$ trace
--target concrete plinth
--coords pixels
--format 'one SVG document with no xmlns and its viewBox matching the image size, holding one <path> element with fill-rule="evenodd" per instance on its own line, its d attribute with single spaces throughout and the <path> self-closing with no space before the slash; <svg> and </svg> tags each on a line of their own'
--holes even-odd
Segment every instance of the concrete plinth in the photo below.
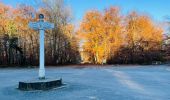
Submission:
<svg viewBox="0 0 170 100">
<path fill-rule="evenodd" d="M 62 79 L 48 79 L 40 80 L 36 79 L 38 80 L 27 81 L 19 82 L 18 89 L 26 91 L 39 90 L 47 90 L 55 88 L 62 86 Z"/>
</svg>

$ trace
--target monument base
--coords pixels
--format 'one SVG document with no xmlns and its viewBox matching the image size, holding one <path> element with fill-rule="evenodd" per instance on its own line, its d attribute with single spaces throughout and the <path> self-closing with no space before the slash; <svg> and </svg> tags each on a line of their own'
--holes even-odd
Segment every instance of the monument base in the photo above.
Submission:
<svg viewBox="0 0 170 100">
<path fill-rule="evenodd" d="M 62 83 L 62 79 L 48 79 L 38 80 L 39 79 L 30 81 L 19 82 L 18 89 L 21 90 L 25 91 L 40 90 L 47 90 L 59 87 L 63 85 Z"/>
</svg>

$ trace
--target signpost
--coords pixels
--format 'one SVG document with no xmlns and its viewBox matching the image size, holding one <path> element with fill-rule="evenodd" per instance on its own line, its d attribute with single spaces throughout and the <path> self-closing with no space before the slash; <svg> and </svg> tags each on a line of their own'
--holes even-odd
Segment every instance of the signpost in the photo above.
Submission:
<svg viewBox="0 0 170 100">
<path fill-rule="evenodd" d="M 44 37 L 45 39 L 44 32 L 45 30 L 52 29 L 54 28 L 54 24 L 53 23 L 45 22 L 44 21 L 44 15 L 43 14 L 39 14 L 39 21 L 37 22 L 31 22 L 29 23 L 29 27 L 35 30 L 38 30 L 40 35 L 39 34 L 40 38 L 40 42 L 39 40 L 40 44 L 39 53 L 40 51 L 39 56 L 40 54 L 39 59 L 40 59 L 39 64 L 39 79 L 45 79 L 45 66 L 44 68 L 45 63 L 44 56 L 45 58 L 44 54 L 45 50 L 44 49 Z"/>
<path fill-rule="evenodd" d="M 45 66 L 44 53 L 44 40 L 45 36 L 44 35 L 44 31 L 50 29 L 54 28 L 54 24 L 53 23 L 45 22 L 44 21 L 44 16 L 43 14 L 39 14 L 39 21 L 37 22 L 31 22 L 29 23 L 29 27 L 35 30 L 38 30 L 40 35 L 39 34 L 40 38 L 40 50 L 39 48 L 40 54 L 39 52 L 40 57 L 39 60 L 40 58 L 39 75 L 39 79 L 24 81 L 20 81 L 18 87 L 18 89 L 26 91 L 39 90 L 46 90 L 51 89 L 62 86 L 63 85 L 62 82 L 62 78 L 58 79 L 48 79 L 50 78 L 45 79 L 45 69 L 44 64 Z"/>
</svg>

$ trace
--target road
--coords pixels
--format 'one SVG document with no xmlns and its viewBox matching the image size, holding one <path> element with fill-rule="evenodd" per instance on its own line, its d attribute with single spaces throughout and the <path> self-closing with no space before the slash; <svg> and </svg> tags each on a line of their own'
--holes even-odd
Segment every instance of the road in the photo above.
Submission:
<svg viewBox="0 0 170 100">
<path fill-rule="evenodd" d="M 38 74 L 38 69 L 34 68 L 30 69 L 14 69 L 10 68 L 4 69 L 0 69 L 0 100 L 170 100 L 170 66 L 162 65 L 160 66 L 96 66 L 80 67 L 82 68 L 72 66 L 72 67 L 53 68 L 51 67 L 46 68 L 46 72 L 47 78 L 61 78 L 62 76 L 63 81 L 66 85 L 60 88 L 55 89 L 46 91 L 31 91 L 27 92 L 18 90 L 17 87 L 19 81 L 24 80 L 29 80 L 37 78 Z"/>
</svg>

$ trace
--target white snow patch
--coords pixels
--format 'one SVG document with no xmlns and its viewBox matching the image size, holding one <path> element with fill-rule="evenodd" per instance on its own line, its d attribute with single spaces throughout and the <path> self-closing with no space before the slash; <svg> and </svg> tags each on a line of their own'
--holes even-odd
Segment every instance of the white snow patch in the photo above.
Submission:
<svg viewBox="0 0 170 100">
<path fill-rule="evenodd" d="M 87 97 L 91 100 L 100 100 L 96 98 L 98 97 L 92 96 Z"/>
<path fill-rule="evenodd" d="M 105 70 L 113 74 L 113 76 L 115 76 L 122 85 L 124 85 L 133 90 L 135 90 L 141 93 L 146 93 L 146 92 L 143 86 L 140 84 L 132 80 L 128 75 L 128 74 L 125 73 L 121 71 L 116 71 L 109 69 L 107 69 Z"/>
<path fill-rule="evenodd" d="M 167 71 L 170 71 L 170 68 L 166 68 Z"/>
</svg>

